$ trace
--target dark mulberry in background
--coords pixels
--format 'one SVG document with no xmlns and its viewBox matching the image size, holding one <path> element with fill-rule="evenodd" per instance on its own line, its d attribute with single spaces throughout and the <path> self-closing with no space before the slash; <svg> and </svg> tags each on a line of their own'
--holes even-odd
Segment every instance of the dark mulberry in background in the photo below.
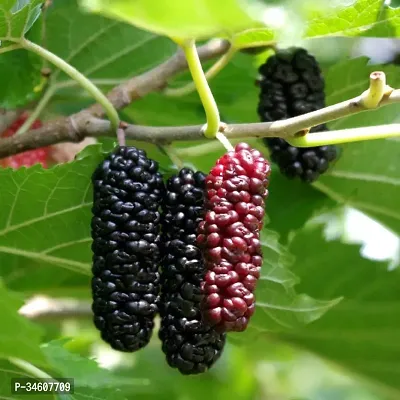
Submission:
<svg viewBox="0 0 400 400">
<path fill-rule="evenodd" d="M 158 163 L 146 157 L 145 152 L 134 147 L 117 147 L 98 167 L 92 177 L 94 193 L 92 228 L 93 273 L 92 286 L 94 322 L 103 339 L 117 350 L 130 352 L 140 349 L 148 343 L 152 334 L 154 317 L 156 312 L 159 293 L 159 267 L 161 259 L 160 248 L 160 216 L 159 209 L 165 189 L 161 175 L 158 171 Z"/>
<path fill-rule="evenodd" d="M 261 121 L 268 122 L 285 119 L 317 110 L 325 106 L 324 81 L 322 74 L 316 59 L 301 48 L 292 48 L 281 50 L 269 58 L 259 69 L 261 75 L 260 84 L 261 90 L 259 100 L 258 111 Z M 300 177 L 303 181 L 310 182 L 314 181 L 329 168 L 329 163 L 337 158 L 337 150 L 335 146 L 325 146 L 305 148 L 297 148 L 290 145 L 284 140 L 280 138 L 263 138 L 270 151 L 272 160 L 280 167 L 281 172 L 290 178 Z M 327 130 L 326 125 L 320 125 L 313 128 L 310 132 L 318 132 Z"/>
<path fill-rule="evenodd" d="M 163 229 L 164 257 L 161 276 L 162 290 L 160 305 L 161 324 L 159 335 L 168 364 L 184 374 L 196 374 L 206 371 L 220 357 L 225 341 L 225 335 L 217 332 L 202 321 L 200 306 L 203 298 L 201 287 L 205 274 L 205 267 L 201 252 L 196 243 L 196 234 L 198 225 L 204 216 L 204 197 L 205 175 L 200 172 L 194 173 L 191 169 L 183 168 L 179 174 L 170 178 L 167 183 L 167 191 L 163 207 Z"/>
<path fill-rule="evenodd" d="M 268 193 L 268 179 L 270 172 L 270 167 L 259 151 L 252 149 L 245 143 L 237 144 L 235 149 L 222 156 L 206 178 L 206 212 L 205 219 L 199 226 L 197 242 L 203 249 L 207 270 L 203 290 L 206 296 L 203 311 L 205 319 L 220 331 L 241 331 L 245 330 L 251 316 L 255 310 L 255 301 L 254 292 L 260 273 L 262 262 L 262 256 L 260 240 L 260 232 L 263 224 L 264 212 L 264 200 Z"/>
</svg>

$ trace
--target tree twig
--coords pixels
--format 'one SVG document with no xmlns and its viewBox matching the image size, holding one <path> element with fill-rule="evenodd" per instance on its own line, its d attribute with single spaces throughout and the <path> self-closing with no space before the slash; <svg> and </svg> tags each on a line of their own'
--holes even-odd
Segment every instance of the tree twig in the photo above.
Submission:
<svg viewBox="0 0 400 400">
<path fill-rule="evenodd" d="M 394 90 L 386 85 L 385 90 L 378 89 L 382 100 L 376 102 L 376 79 L 371 79 L 371 87 L 359 96 L 312 112 L 284 120 L 271 122 L 223 125 L 223 133 L 227 138 L 272 137 L 279 137 L 289 140 L 305 134 L 311 127 L 369 110 L 392 104 L 400 103 L 400 89 Z M 67 118 L 62 118 L 49 122 L 41 128 L 16 136 L 0 139 L 0 158 L 28 150 L 63 142 L 78 142 L 89 136 L 93 137 L 110 136 L 114 137 L 114 133 L 110 131 L 110 125 L 109 121 L 101 119 L 102 114 L 100 106 L 96 105 Z M 160 144 L 166 144 L 180 140 L 196 140 L 204 138 L 203 125 L 171 127 L 155 127 L 126 124 L 125 129 L 126 138 Z M 185 68 L 186 62 L 181 54 L 177 54 L 168 61 L 152 70 L 129 81 L 126 86 L 133 88 L 132 80 L 137 82 L 136 88 L 131 94 L 136 97 L 140 91 L 141 95 L 152 90 L 160 89 L 161 81 L 165 83 L 171 77 Z M 228 49 L 222 43 L 218 45 L 206 44 L 199 49 L 199 53 L 206 58 L 211 57 Z M 393 130 L 398 126 L 390 128 L 385 125 L 381 127 L 369 127 L 361 128 L 357 134 L 363 134 L 362 129 L 379 131 L 382 127 L 383 132 L 390 130 L 392 136 L 396 134 Z M 125 84 L 122 84 L 109 93 L 112 98 Z M 118 99 L 118 105 L 122 107 L 127 104 L 121 103 L 123 95 Z M 371 102 L 365 100 L 370 95 L 375 99 Z M 159 73 L 164 78 L 156 80 Z M 131 96 L 130 101 L 135 98 Z"/>
</svg>

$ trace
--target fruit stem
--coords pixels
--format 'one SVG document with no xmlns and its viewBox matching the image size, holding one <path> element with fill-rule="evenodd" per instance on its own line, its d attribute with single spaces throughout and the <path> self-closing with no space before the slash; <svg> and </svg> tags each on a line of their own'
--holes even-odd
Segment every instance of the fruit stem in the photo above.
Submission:
<svg viewBox="0 0 400 400">
<path fill-rule="evenodd" d="M 225 148 L 228 152 L 234 150 L 234 148 L 228 139 L 222 132 L 218 132 L 216 136 L 216 137 Z"/>
<path fill-rule="evenodd" d="M 102 105 L 111 123 L 113 131 L 117 132 L 119 124 L 119 117 L 117 112 L 112 104 L 104 94 L 91 81 L 75 68 L 53 53 L 42 47 L 24 38 L 19 42 L 22 48 L 37 54 L 53 64 L 80 84 L 85 89 L 89 92 L 98 103 Z"/>
<path fill-rule="evenodd" d="M 371 140 L 395 137 L 400 137 L 400 124 L 391 124 L 389 125 L 385 125 L 365 127 L 356 128 L 331 131 L 318 132 L 295 138 L 286 138 L 285 140 L 291 145 L 297 147 L 311 147 L 337 144 Z"/>
<path fill-rule="evenodd" d="M 231 46 L 227 52 L 222 56 L 205 72 L 205 76 L 208 81 L 217 75 L 230 61 L 236 52 L 238 50 L 232 46 Z M 191 93 L 196 90 L 196 86 L 194 82 L 190 82 L 185 85 L 181 87 L 175 88 L 168 88 L 164 89 L 162 93 L 169 97 L 180 97 Z"/>
<path fill-rule="evenodd" d="M 45 93 L 42 97 L 33 111 L 28 117 L 21 127 L 17 130 L 16 135 L 22 134 L 28 131 L 31 127 L 31 126 L 34 122 L 39 117 L 43 110 L 46 106 L 53 95 L 55 91 L 55 87 L 49 87 Z"/>
<path fill-rule="evenodd" d="M 221 141 L 207 141 L 207 142 L 187 147 L 177 148 L 175 150 L 178 156 L 185 158 L 196 157 L 212 153 L 218 150 L 219 151 L 221 150 L 220 145 L 222 145 Z M 234 145 L 243 141 L 243 138 L 233 138 L 229 140 L 231 144 Z"/>
<path fill-rule="evenodd" d="M 203 71 L 194 40 L 191 40 L 180 43 L 186 58 L 194 83 L 199 95 L 205 111 L 207 120 L 207 123 L 203 133 L 206 138 L 215 138 L 220 126 L 220 117 L 218 108 Z"/>
</svg>

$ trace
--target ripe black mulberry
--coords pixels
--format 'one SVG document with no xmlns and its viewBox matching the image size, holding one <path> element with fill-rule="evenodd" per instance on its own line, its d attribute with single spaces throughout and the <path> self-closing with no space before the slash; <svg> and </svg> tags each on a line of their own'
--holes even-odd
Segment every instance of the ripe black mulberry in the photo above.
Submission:
<svg viewBox="0 0 400 400">
<path fill-rule="evenodd" d="M 200 308 L 203 298 L 201 287 L 206 272 L 202 254 L 196 243 L 196 234 L 199 223 L 204 217 L 204 197 L 205 177 L 203 173 L 184 168 L 176 175 L 171 177 L 167 182 L 167 191 L 163 205 L 162 224 L 163 233 L 164 257 L 161 276 L 162 288 L 160 304 L 161 325 L 159 335 L 162 342 L 162 349 L 170 366 L 176 368 L 183 374 L 197 374 L 205 371 L 212 366 L 222 353 L 225 341 L 225 335 L 217 332 L 207 324 L 203 322 Z"/>
<path fill-rule="evenodd" d="M 258 112 L 261 121 L 268 122 L 285 119 L 317 110 L 325 106 L 324 81 L 320 68 L 315 58 L 304 49 L 298 48 L 292 48 L 278 51 L 265 62 L 259 69 L 261 75 L 260 84 L 261 91 L 259 99 Z M 277 164 L 283 174 L 290 178 L 300 177 L 304 182 L 313 182 L 329 168 L 329 163 L 337 158 L 337 146 L 325 146 L 305 148 L 297 148 L 290 145 L 282 138 L 265 138 L 264 141 L 271 153 L 271 160 Z M 311 133 L 327 130 L 326 125 L 320 125 L 312 128 Z"/>
<path fill-rule="evenodd" d="M 94 320 L 95 326 L 101 333 L 102 339 L 110 344 L 115 350 L 130 352 L 140 349 L 148 343 L 152 334 L 154 317 L 157 311 L 160 278 L 158 270 L 161 262 L 160 239 L 161 222 L 159 209 L 165 190 L 164 184 L 156 162 L 148 158 L 143 150 L 132 147 L 121 146 L 116 148 L 97 168 L 92 177 L 94 190 L 93 215 L 91 224 L 93 243 L 92 289 Z"/>
<path fill-rule="evenodd" d="M 260 240 L 260 232 L 263 224 L 264 210 L 264 201 L 267 196 L 270 170 L 269 163 L 262 157 L 260 152 L 251 148 L 246 143 L 240 143 L 231 151 L 220 158 L 206 179 L 206 212 L 205 219 L 199 225 L 197 242 L 203 249 L 207 270 L 203 287 L 205 295 L 203 317 L 219 331 L 241 331 L 245 330 L 251 316 L 255 310 L 255 299 L 254 292 L 262 264 L 262 256 Z"/>
</svg>

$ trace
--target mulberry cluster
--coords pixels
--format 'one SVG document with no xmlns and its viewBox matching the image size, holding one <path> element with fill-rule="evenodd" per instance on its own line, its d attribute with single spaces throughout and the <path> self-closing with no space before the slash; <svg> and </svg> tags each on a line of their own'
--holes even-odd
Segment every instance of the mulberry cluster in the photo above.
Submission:
<svg viewBox="0 0 400 400">
<path fill-rule="evenodd" d="M 264 200 L 268 193 L 268 179 L 270 172 L 270 167 L 259 151 L 252 149 L 245 143 L 237 144 L 234 150 L 229 152 L 219 159 L 206 179 L 206 211 L 205 220 L 199 224 L 197 242 L 203 249 L 207 271 L 203 285 L 205 296 L 203 313 L 206 321 L 215 326 L 218 331 L 242 331 L 246 329 L 249 319 L 255 310 L 255 301 L 254 292 L 262 264 L 262 255 L 259 237 L 263 222 L 264 212 Z"/>
<path fill-rule="evenodd" d="M 93 214 L 91 226 L 92 230 L 93 271 L 92 287 L 94 322 L 103 340 L 109 343 L 114 349 L 130 352 L 140 349 L 148 343 L 152 334 L 154 317 L 157 311 L 160 278 L 158 270 L 161 261 L 160 242 L 160 230 L 161 226 L 159 209 L 165 190 L 164 184 L 156 162 L 148 158 L 145 152 L 134 147 L 121 146 L 116 148 L 97 168 L 92 177 L 94 192 Z"/>
<path fill-rule="evenodd" d="M 259 69 L 261 75 L 260 86 L 261 90 L 258 108 L 258 113 L 262 122 L 269 122 L 285 119 L 317 110 L 325 106 L 324 81 L 322 74 L 316 59 L 305 50 L 300 48 L 291 48 L 286 50 L 281 50 L 267 60 Z M 335 146 L 327 146 L 304 148 L 297 148 L 290 145 L 280 138 L 265 138 L 264 141 L 271 151 L 271 158 L 280 168 L 281 172 L 290 178 L 300 177 L 304 182 L 313 182 L 329 168 L 329 163 L 337 158 L 337 150 Z M 327 130 L 326 125 L 320 125 L 311 129 L 311 133 Z"/>
<path fill-rule="evenodd" d="M 225 334 L 219 333 L 202 321 L 201 306 L 203 297 L 201 287 L 205 274 L 205 267 L 201 252 L 196 243 L 196 237 L 197 227 L 204 217 L 204 199 L 205 177 L 203 173 L 184 168 L 176 175 L 167 180 L 167 190 L 163 206 L 162 227 L 163 231 L 164 257 L 161 276 L 162 290 L 160 305 L 161 324 L 159 335 L 168 364 L 184 374 L 195 374 L 205 372 L 220 357 L 225 341 Z"/>
<path fill-rule="evenodd" d="M 0 160 L 0 165 L 3 167 L 10 167 L 16 169 L 22 166 L 29 167 L 39 163 L 45 168 L 47 168 L 47 163 L 49 156 L 49 148 L 47 147 L 26 151 Z M 1 137 L 9 137 L 14 135 L 25 122 L 28 117 L 28 113 L 23 113 L 8 127 L 1 135 Z M 31 129 L 39 129 L 42 125 L 41 121 L 37 120 L 31 125 Z"/>
</svg>

